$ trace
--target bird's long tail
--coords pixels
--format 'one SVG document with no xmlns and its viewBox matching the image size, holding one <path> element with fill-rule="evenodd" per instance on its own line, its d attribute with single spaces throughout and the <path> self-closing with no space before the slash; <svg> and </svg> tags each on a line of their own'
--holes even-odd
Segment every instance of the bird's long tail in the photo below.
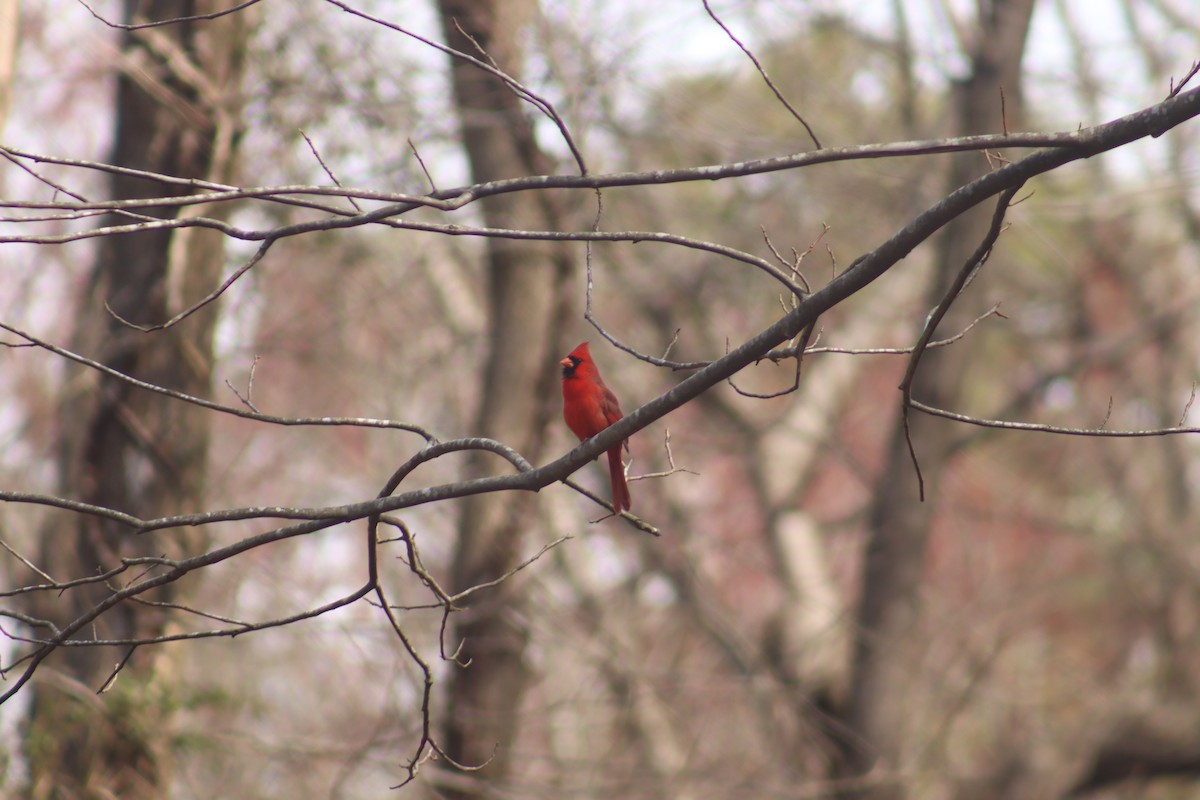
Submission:
<svg viewBox="0 0 1200 800">
<path fill-rule="evenodd" d="M 608 451 L 608 457 L 612 490 L 613 507 L 616 513 L 620 513 L 631 508 L 630 497 L 625 477 L 621 456 L 621 448 L 619 444 Z"/>
</svg>

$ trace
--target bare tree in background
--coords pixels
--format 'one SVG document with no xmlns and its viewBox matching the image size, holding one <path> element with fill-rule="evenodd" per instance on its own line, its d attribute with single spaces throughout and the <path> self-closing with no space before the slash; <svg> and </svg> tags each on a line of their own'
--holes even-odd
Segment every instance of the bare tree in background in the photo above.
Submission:
<svg viewBox="0 0 1200 800">
<path fill-rule="evenodd" d="M 19 25 L 20 11 L 20 0 L 0 0 L 0 131 L 3 131 L 11 104 L 12 86 L 17 49 L 17 33 Z"/>
<path fill-rule="evenodd" d="M 907 702 L 915 661 L 906 643 L 912 642 L 921 605 L 920 594 L 936 493 L 963 431 L 939 419 L 912 413 L 905 407 L 890 437 L 887 461 L 879 475 L 869 519 L 870 536 L 865 553 L 850 696 L 846 716 L 849 732 L 843 739 L 852 775 L 862 775 L 878 765 L 883 783 L 865 793 L 869 797 L 899 798 L 907 795 L 904 780 L 886 777 L 904 771 L 903 750 L 910 711 Z M 958 137 L 1021 128 L 1021 63 L 1034 6 L 1033 0 L 997 0 L 979 4 L 977 24 L 965 45 L 971 57 L 971 75 L 955 88 L 952 99 Z M 963 273 L 983 267 L 978 249 L 994 216 L 988 207 L 977 207 L 949 224 L 937 240 L 937 256 L 925 305 L 931 309 L 962 291 Z M 938 408 L 959 408 L 970 352 L 964 348 L 950 348 L 925 355 L 911 390 Z M 949 177 L 949 192 L 990 169 L 979 153 L 955 155 Z M 983 312 L 983 297 L 969 292 L 956 305 L 945 330 L 958 330 Z M 914 458 L 919 464 L 919 473 L 914 473 Z"/>
<path fill-rule="evenodd" d="M 98 797 L 149 798 L 164 796 L 171 778 L 171 748 L 162 731 L 174 702 L 172 652 L 100 647 L 69 648 L 60 653 L 37 686 L 26 732 L 34 798 Z M 122 56 L 130 66 L 118 77 L 111 164 L 131 169 L 221 183 L 233 178 L 240 111 L 240 79 L 251 15 L 231 15 L 209 22 L 127 30 L 121 34 Z M 106 237 L 100 243 L 75 320 L 72 348 L 119 371 L 193 396 L 208 393 L 216 308 L 196 314 L 186 324 L 157 335 L 147 335 L 133 325 L 159 323 L 202 296 L 220 277 L 224 261 L 222 236 L 201 229 L 159 230 L 140 237 Z M 204 505 L 209 415 L 197 407 L 145 392 L 90 370 L 76 369 L 62 400 L 58 469 L 63 490 L 96 505 L 158 515 L 180 513 Z M 194 554 L 203 548 L 206 536 L 198 530 L 130 540 L 125 526 L 97 518 L 55 515 L 44 529 L 38 562 L 48 575 L 94 575 L 116 559 Z M 131 640 L 159 635 L 171 626 L 170 604 L 184 601 L 186 587 L 171 587 L 146 598 L 159 604 L 122 605 L 90 630 L 96 639 Z M 38 595 L 32 609 L 45 633 L 63 628 L 112 592 L 112 584 L 92 583 L 55 595 Z M 123 18 L 132 24 L 222 10 L 228 2 L 126 1 Z M 114 200 L 136 201 L 164 194 L 161 184 L 127 174 L 112 174 L 108 194 Z M 197 211 L 149 209 L 146 214 L 168 218 Z M 119 225 L 132 217 L 114 213 L 102 224 Z M 126 674 L 118 681 L 114 671 L 127 660 Z M 206 211 L 226 217 L 229 208 Z"/>
<path fill-rule="evenodd" d="M 505 442 L 534 461 L 540 457 L 557 390 L 556 354 L 561 342 L 563 298 L 569 263 L 563 244 L 493 238 L 487 240 L 485 275 L 488 309 L 477 434 Z M 458 668 L 451 673 L 444 721 L 446 754 L 463 766 L 483 768 L 476 775 L 487 783 L 502 783 L 513 766 L 508 747 L 516 734 L 526 680 L 525 649 L 527 640 L 519 584 L 508 583 L 472 598 L 470 610 L 455 616 L 454 634 Z M 551 161 L 540 151 L 527 106 L 512 86 L 471 59 L 452 59 L 452 84 L 473 180 L 480 183 L 554 171 Z M 534 497 L 495 494 L 470 497 L 463 506 L 453 567 L 453 586 L 461 590 L 501 577 L 517 564 L 528 528 L 533 524 Z M 440 0 L 438 7 L 447 43 L 459 53 L 499 67 L 516 79 L 526 56 L 521 44 L 537 4 L 531 0 Z M 489 228 L 558 230 L 565 223 L 554 194 L 528 193 L 483 201 L 482 215 Z M 481 476 L 507 471 L 508 466 L 491 454 L 475 451 L 467 474 Z M 451 796 L 486 796 L 486 790 L 447 790 Z"/>
</svg>

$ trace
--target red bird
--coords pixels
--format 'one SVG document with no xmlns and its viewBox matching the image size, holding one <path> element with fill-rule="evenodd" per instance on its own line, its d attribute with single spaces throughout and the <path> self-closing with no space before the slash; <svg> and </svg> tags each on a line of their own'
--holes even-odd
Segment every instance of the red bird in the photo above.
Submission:
<svg viewBox="0 0 1200 800">
<path fill-rule="evenodd" d="M 623 417 L 617 398 L 602 380 L 595 363 L 590 356 L 588 341 L 578 345 L 561 363 L 565 421 L 569 429 L 582 441 L 591 438 Z M 614 508 L 617 514 L 631 507 L 621 456 L 622 444 L 628 451 L 628 440 L 607 450 Z"/>
</svg>

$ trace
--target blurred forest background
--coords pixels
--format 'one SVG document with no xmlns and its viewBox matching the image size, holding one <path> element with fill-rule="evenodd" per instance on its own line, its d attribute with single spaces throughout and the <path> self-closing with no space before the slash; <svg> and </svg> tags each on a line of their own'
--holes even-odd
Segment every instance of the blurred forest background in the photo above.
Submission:
<svg viewBox="0 0 1200 800">
<path fill-rule="evenodd" d="M 1161 102 L 1200 56 L 1200 17 L 1192 0 L 659 0 L 370 0 L 238 3 L 215 0 L 0 0 L 1 241 L 0 482 L 0 509 L 0 693 L 12 689 L 48 637 L 88 617 L 0 708 L 0 794 L 36 798 L 973 798 L 1188 798 L 1200 795 L 1200 454 L 1192 435 L 1109 438 L 987 428 L 909 411 L 909 431 L 925 483 L 922 503 L 896 391 L 929 313 L 985 234 L 993 203 L 961 216 L 874 283 L 821 316 L 797 391 L 789 392 L 795 359 L 762 360 L 631 438 L 633 512 L 662 533 L 653 538 L 563 485 L 416 505 L 379 528 L 378 593 L 311 615 L 367 579 L 363 519 L 229 552 L 290 520 L 253 518 L 139 534 L 112 516 L 29 499 L 55 496 L 148 518 L 240 507 L 311 508 L 369 501 L 427 440 L 386 424 L 272 424 L 261 415 L 395 419 L 446 439 L 491 436 L 540 465 L 576 446 L 559 417 L 558 360 L 585 338 L 628 413 L 686 376 L 614 348 L 583 318 L 589 268 L 593 318 L 623 345 L 648 355 L 708 363 L 780 318 L 794 302 L 769 274 L 710 250 L 661 242 L 546 242 L 368 225 L 255 241 L 154 221 L 199 215 L 244 230 L 273 230 L 382 206 L 366 192 L 412 194 L 524 175 L 580 173 L 562 130 L 484 68 L 491 63 L 555 106 L 591 174 L 674 169 L 792 154 L 817 147 L 779 92 L 827 148 L 1021 131 L 1076 131 Z M 1193 122 L 1038 177 L 1020 192 L 993 253 L 942 323 L 919 371 L 912 397 L 967 416 L 1080 428 L 1147 430 L 1190 425 L 1200 362 L 1200 126 Z M 730 179 L 605 189 L 599 230 L 667 232 L 798 265 L 815 290 L 951 191 L 1026 152 L 977 151 L 828 163 Z M 426 207 L 397 217 L 412 224 L 587 232 L 598 217 L 594 191 L 503 194 L 449 213 Z M 337 186 L 361 189 L 358 199 L 310 195 L 116 210 L 90 202 L 184 194 L 222 186 Z M 423 463 L 401 490 L 513 471 L 495 454 L 472 450 Z M 139 388 L 24 339 L 16 330 L 157 385 L 251 413 L 240 418 Z M 201 299 L 261 254 L 223 296 L 166 330 L 143 333 Z M 20 156 L 24 152 L 176 176 L 178 183 Z M 273 619 L 283 623 L 240 635 L 178 640 L 188 632 L 241 629 Z M 607 498 L 604 471 L 588 464 L 573 479 Z M 174 573 L 182 559 L 220 551 L 210 564 Z M 125 235 L 82 236 L 89 228 L 140 225 Z M 162 578 L 156 589 L 113 601 L 125 588 Z M 446 609 L 447 596 L 507 576 Z M 181 18 L 192 20 L 129 30 L 110 25 Z M 473 57 L 452 60 L 431 41 Z"/>
</svg>

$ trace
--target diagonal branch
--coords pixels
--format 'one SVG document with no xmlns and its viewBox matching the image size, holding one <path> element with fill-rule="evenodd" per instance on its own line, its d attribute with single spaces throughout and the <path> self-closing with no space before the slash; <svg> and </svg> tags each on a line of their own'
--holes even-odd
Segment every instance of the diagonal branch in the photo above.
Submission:
<svg viewBox="0 0 1200 800">
<path fill-rule="evenodd" d="M 724 23 L 711 7 L 709 0 L 702 0 L 705 9 L 710 17 L 726 34 L 731 41 L 749 58 L 764 81 L 779 101 L 805 129 L 812 140 L 816 148 L 821 149 L 821 144 L 813 130 L 777 87 L 759 60 L 749 48 L 735 36 L 728 26 Z"/>
<path fill-rule="evenodd" d="M 401 430 L 419 435 L 428 442 L 437 442 L 436 437 L 425 428 L 413 424 L 381 419 L 346 417 L 287 417 L 264 414 L 259 412 L 225 405 L 140 380 L 103 364 L 41 339 L 16 327 L 0 321 L 0 330 L 5 330 L 23 339 L 30 344 L 110 377 L 130 384 L 138 388 L 166 396 L 210 410 L 264 423 L 286 426 L 353 426 Z"/>
<path fill-rule="evenodd" d="M 912 384 L 921 359 L 942 319 L 974 276 L 989 258 L 995 243 L 1004 229 L 1004 220 L 1010 203 L 1023 184 L 1017 184 L 1006 189 L 999 198 L 988 230 L 980 244 L 964 264 L 941 300 L 931 313 L 913 350 L 899 388 L 902 394 L 902 420 L 907 444 L 917 478 L 920 500 L 925 501 L 924 482 L 909 428 L 908 409 L 912 402 Z"/>
<path fill-rule="evenodd" d="M 587 175 L 586 164 L 565 122 L 552 103 L 529 89 L 509 74 L 493 64 L 417 34 L 403 27 L 367 13 L 339 0 L 325 0 L 329 3 L 352 15 L 366 20 L 407 36 L 451 57 L 465 62 L 497 78 L 513 91 L 517 96 L 536 108 L 555 125 L 571 153 L 582 175 Z"/>
</svg>

